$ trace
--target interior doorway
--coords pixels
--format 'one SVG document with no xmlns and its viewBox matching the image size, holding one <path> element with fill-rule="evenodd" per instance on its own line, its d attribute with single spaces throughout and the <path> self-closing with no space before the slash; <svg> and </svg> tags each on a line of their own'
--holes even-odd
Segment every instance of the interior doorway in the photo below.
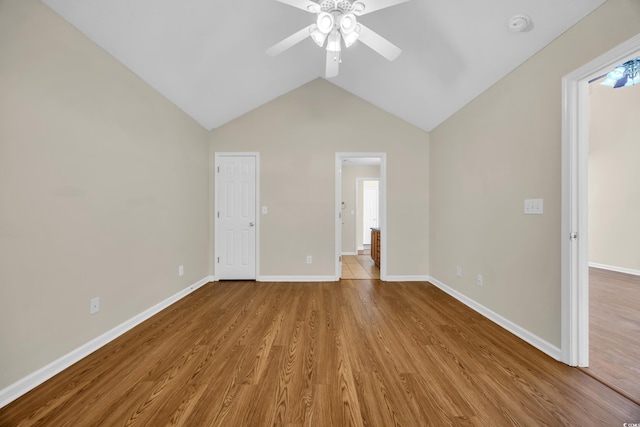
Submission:
<svg viewBox="0 0 640 427">
<path fill-rule="evenodd" d="M 637 225 L 640 207 L 636 201 L 640 198 L 640 173 L 636 160 L 640 154 L 640 123 L 637 119 L 638 106 L 640 102 L 640 85 L 622 86 L 630 80 L 624 74 L 618 79 L 618 72 L 591 81 L 589 87 L 589 156 L 588 171 L 589 273 L 589 365 L 582 370 L 640 405 L 640 297 L 640 229 Z M 635 66 L 632 61 L 627 67 Z"/>
<path fill-rule="evenodd" d="M 380 231 L 380 260 L 379 275 L 381 280 L 386 280 L 387 257 L 386 232 L 386 153 L 336 153 L 335 174 L 335 192 L 336 196 L 335 207 L 335 240 L 336 278 L 340 279 L 343 274 L 343 258 L 357 256 L 360 249 L 364 247 L 365 235 L 369 235 L 370 240 L 372 221 Z M 365 189 L 364 185 L 365 181 L 376 182 L 368 185 L 369 206 L 365 210 L 364 201 Z M 365 229 L 364 211 L 368 209 L 367 228 Z M 370 188 L 377 185 L 376 196 Z M 377 209 L 374 207 L 377 200 Z M 351 265 L 358 267 L 355 263 Z"/>
<path fill-rule="evenodd" d="M 634 37 L 569 74 L 562 79 L 563 112 L 562 123 L 563 127 L 562 140 L 562 262 L 562 318 L 561 345 L 562 361 L 572 366 L 589 367 L 589 281 L 588 218 L 589 108 L 589 82 L 608 72 L 617 66 L 640 54 L 640 34 Z"/>
</svg>

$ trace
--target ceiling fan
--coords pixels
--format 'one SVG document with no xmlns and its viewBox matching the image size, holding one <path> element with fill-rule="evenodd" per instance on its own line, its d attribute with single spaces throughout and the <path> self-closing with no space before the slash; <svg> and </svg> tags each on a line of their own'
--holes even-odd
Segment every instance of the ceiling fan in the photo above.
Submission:
<svg viewBox="0 0 640 427">
<path fill-rule="evenodd" d="M 309 37 L 320 47 L 326 46 L 327 55 L 326 60 L 326 78 L 337 76 L 341 57 L 342 42 L 348 49 L 357 39 L 390 61 L 395 60 L 401 52 L 399 48 L 358 21 L 357 17 L 408 1 L 409 0 L 321 0 L 319 4 L 310 0 L 276 0 L 281 2 L 317 15 L 316 22 L 304 28 L 272 46 L 265 52 L 269 55 L 275 56 Z"/>
</svg>

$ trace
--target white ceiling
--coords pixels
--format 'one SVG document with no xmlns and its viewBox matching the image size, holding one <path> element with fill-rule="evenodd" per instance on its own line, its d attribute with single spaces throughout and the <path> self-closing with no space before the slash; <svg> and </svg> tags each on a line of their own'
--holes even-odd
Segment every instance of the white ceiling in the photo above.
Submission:
<svg viewBox="0 0 640 427">
<path fill-rule="evenodd" d="M 324 74 L 325 51 L 308 39 L 276 57 L 266 56 L 265 49 L 315 21 L 315 15 L 273 0 L 41 0 L 206 128 L 213 129 Z M 426 131 L 431 130 L 605 1 L 600 0 L 412 0 L 405 3 L 362 16 L 359 21 L 404 50 L 397 60 L 389 62 L 359 42 L 343 52 L 339 76 L 329 80 L 345 90 Z M 528 14 L 535 24 L 529 32 L 513 33 L 508 30 L 508 19 L 517 14 Z"/>
</svg>

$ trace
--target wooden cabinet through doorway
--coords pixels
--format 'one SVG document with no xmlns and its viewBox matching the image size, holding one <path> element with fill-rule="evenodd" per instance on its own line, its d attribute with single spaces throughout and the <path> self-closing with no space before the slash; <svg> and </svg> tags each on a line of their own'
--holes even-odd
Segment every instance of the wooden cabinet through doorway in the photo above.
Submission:
<svg viewBox="0 0 640 427">
<path fill-rule="evenodd" d="M 380 266 L 380 228 L 371 228 L 371 255 L 372 259 L 376 265 L 376 266 Z"/>
</svg>

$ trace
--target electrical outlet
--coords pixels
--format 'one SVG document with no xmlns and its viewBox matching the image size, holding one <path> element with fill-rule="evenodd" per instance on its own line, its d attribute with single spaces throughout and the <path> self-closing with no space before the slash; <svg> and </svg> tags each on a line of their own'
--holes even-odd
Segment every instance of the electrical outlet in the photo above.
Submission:
<svg viewBox="0 0 640 427">
<path fill-rule="evenodd" d="M 461 266 L 457 266 L 456 269 L 456 273 L 457 277 L 462 277 L 462 268 Z"/>
<path fill-rule="evenodd" d="M 99 309 L 100 302 L 99 301 L 99 297 L 95 297 L 90 300 L 90 314 L 95 314 L 99 311 L 100 307 Z"/>
<path fill-rule="evenodd" d="M 483 286 L 483 276 L 479 274 L 477 276 L 477 285 L 479 286 Z"/>
<path fill-rule="evenodd" d="M 183 276 L 184 274 L 184 269 L 183 265 L 180 265 L 178 269 L 178 272 L 179 276 Z"/>
<path fill-rule="evenodd" d="M 311 257 L 310 255 L 306 257 L 306 263 L 308 264 L 312 264 L 312 255 Z"/>
</svg>

